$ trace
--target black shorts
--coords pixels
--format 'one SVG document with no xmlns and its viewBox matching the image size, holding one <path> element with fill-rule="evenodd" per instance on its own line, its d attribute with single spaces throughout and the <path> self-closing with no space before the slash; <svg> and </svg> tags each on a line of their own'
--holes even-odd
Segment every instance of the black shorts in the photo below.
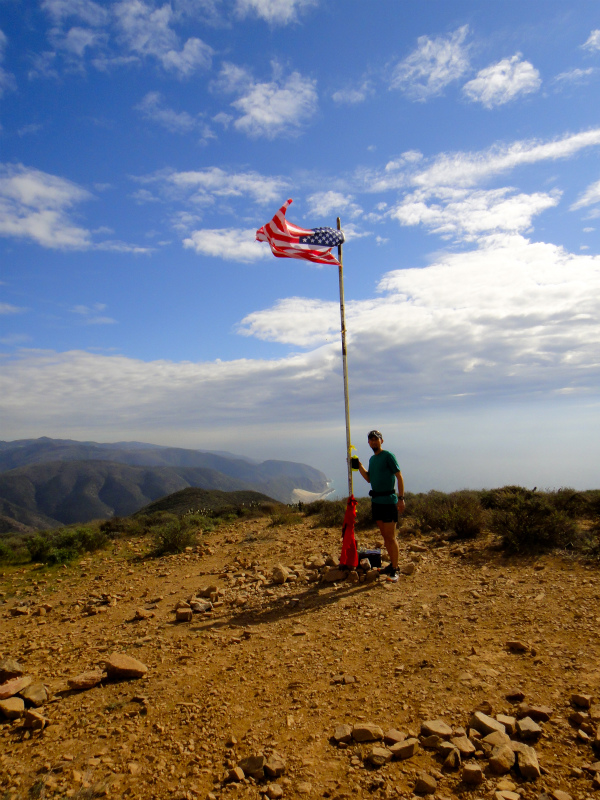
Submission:
<svg viewBox="0 0 600 800">
<path fill-rule="evenodd" d="M 398 509 L 396 504 L 390 504 L 378 503 L 372 502 L 372 521 L 375 522 L 379 521 L 386 522 L 391 522 L 398 523 Z"/>
</svg>

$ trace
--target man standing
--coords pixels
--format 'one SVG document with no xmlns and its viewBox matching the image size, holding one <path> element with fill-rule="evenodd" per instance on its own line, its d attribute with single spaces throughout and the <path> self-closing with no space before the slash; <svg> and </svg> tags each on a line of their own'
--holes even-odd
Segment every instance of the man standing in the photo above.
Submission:
<svg viewBox="0 0 600 800">
<path fill-rule="evenodd" d="M 398 571 L 399 549 L 396 537 L 396 525 L 398 521 L 398 514 L 404 513 L 405 507 L 403 478 L 396 457 L 390 452 L 382 449 L 383 439 L 381 432 L 373 430 L 368 433 L 368 444 L 374 452 L 369 461 L 369 469 L 365 470 L 359 460 L 359 472 L 366 481 L 370 483 L 372 488 L 369 493 L 372 499 L 372 519 L 377 525 L 382 535 L 390 560 L 390 564 L 382 572 L 390 582 L 398 582 Z"/>
</svg>

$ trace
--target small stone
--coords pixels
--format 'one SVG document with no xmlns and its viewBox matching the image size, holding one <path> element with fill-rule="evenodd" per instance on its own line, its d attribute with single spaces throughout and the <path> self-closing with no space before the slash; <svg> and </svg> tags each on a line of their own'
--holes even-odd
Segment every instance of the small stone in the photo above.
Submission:
<svg viewBox="0 0 600 800">
<path fill-rule="evenodd" d="M 549 721 L 553 713 L 553 709 L 547 706 L 539 705 L 533 706 L 526 703 L 521 703 L 518 707 L 516 715 L 518 719 L 521 719 L 528 716 L 533 720 L 537 722 L 545 722 Z"/>
<path fill-rule="evenodd" d="M 505 698 L 512 703 L 518 703 L 524 701 L 525 695 L 523 691 L 519 689 L 514 689 L 509 691 L 505 694 Z"/>
<path fill-rule="evenodd" d="M 516 757 L 511 747 L 507 744 L 502 744 L 502 745 L 495 747 L 489 760 L 489 769 L 496 775 L 503 775 L 509 772 L 515 764 Z"/>
<path fill-rule="evenodd" d="M 134 619 L 139 620 L 146 620 L 154 617 L 154 613 L 152 611 L 139 608 L 135 610 Z"/>
<path fill-rule="evenodd" d="M 358 723 L 353 726 L 352 733 L 352 738 L 357 742 L 364 742 L 382 740 L 384 736 L 383 730 L 378 726 L 371 723 Z"/>
<path fill-rule="evenodd" d="M 103 678 L 103 673 L 98 670 L 93 670 L 81 674 L 73 678 L 69 678 L 67 681 L 69 688 L 76 690 L 86 690 L 92 688 L 100 683 Z"/>
<path fill-rule="evenodd" d="M 367 761 L 372 765 L 376 767 L 380 767 L 392 760 L 393 754 L 388 748 L 375 746 L 371 750 L 367 756 Z"/>
<path fill-rule="evenodd" d="M 365 582 L 368 583 L 374 582 L 378 580 L 380 576 L 380 572 L 376 569 L 371 569 L 366 572 L 365 578 Z"/>
<path fill-rule="evenodd" d="M 440 736 L 433 734 L 428 736 L 422 737 L 420 742 L 422 747 L 430 749 L 438 750 L 444 741 Z"/>
<path fill-rule="evenodd" d="M 288 579 L 290 575 L 290 571 L 284 566 L 280 564 L 278 564 L 273 568 L 271 577 L 274 584 L 280 585 L 285 583 Z"/>
<path fill-rule="evenodd" d="M 105 663 L 107 673 L 110 678 L 142 678 L 148 671 L 148 667 L 140 661 L 125 654 L 113 653 Z"/>
<path fill-rule="evenodd" d="M 238 762 L 237 766 L 242 769 L 246 776 L 250 776 L 256 779 L 264 778 L 264 768 L 266 761 L 264 755 L 256 755 L 254 756 L 250 756 L 243 759 Z"/>
<path fill-rule="evenodd" d="M 535 750 L 531 747 L 523 743 L 517 742 L 511 742 L 511 748 L 515 751 L 516 755 L 518 769 L 523 778 L 528 779 L 537 779 L 541 774 L 539 764 Z"/>
<path fill-rule="evenodd" d="M 413 563 L 408 563 L 398 568 L 399 573 L 404 575 L 409 576 L 413 575 L 415 571 L 416 567 Z"/>
<path fill-rule="evenodd" d="M 0 714 L 4 716 L 4 718 L 12 720 L 20 718 L 23 714 L 25 709 L 25 704 L 22 698 L 14 696 L 0 701 Z"/>
<path fill-rule="evenodd" d="M 571 695 L 571 702 L 573 705 L 587 710 L 591 707 L 593 699 L 592 695 L 579 693 L 575 693 Z"/>
<path fill-rule="evenodd" d="M 494 796 L 495 800 L 521 800 L 521 795 L 511 790 L 501 790 L 495 792 Z"/>
<path fill-rule="evenodd" d="M 512 716 L 501 714 L 496 714 L 496 720 L 502 724 L 505 728 L 506 732 L 509 736 L 512 735 L 516 732 L 516 718 Z"/>
<path fill-rule="evenodd" d="M 296 784 L 296 791 L 300 794 L 310 794 L 312 791 L 312 783 L 305 781 L 301 781 Z"/>
<path fill-rule="evenodd" d="M 193 614 L 191 607 L 185 608 L 186 607 L 181 607 L 176 610 L 176 621 L 181 622 L 188 622 L 192 620 Z"/>
<path fill-rule="evenodd" d="M 484 779 L 484 775 L 480 766 L 475 763 L 468 763 L 463 766 L 461 776 L 462 780 L 465 784 L 473 786 L 481 784 Z"/>
<path fill-rule="evenodd" d="M 0 685 L 0 701 L 11 697 L 19 693 L 32 683 L 33 679 L 29 676 L 19 676 L 8 680 L 1 684 Z"/>
<path fill-rule="evenodd" d="M 436 720 L 423 722 L 421 726 L 421 735 L 425 736 L 425 737 L 433 735 L 439 736 L 442 739 L 449 739 L 452 735 L 453 731 L 451 727 L 441 720 Z"/>
<path fill-rule="evenodd" d="M 437 781 L 433 776 L 424 772 L 420 772 L 415 783 L 414 792 L 421 794 L 435 794 L 437 787 Z"/>
<path fill-rule="evenodd" d="M 226 781 L 228 783 L 238 783 L 244 780 L 245 776 L 243 769 L 238 766 L 230 769 L 227 774 Z"/>
<path fill-rule="evenodd" d="M 459 751 L 455 748 L 451 748 L 451 749 L 446 756 L 443 763 L 443 768 L 450 770 L 457 770 L 461 765 L 461 757 Z"/>
<path fill-rule="evenodd" d="M 589 710 L 589 715 L 591 720 L 595 722 L 600 722 L 600 704 L 593 704 Z"/>
<path fill-rule="evenodd" d="M 48 693 L 46 687 L 41 682 L 37 682 L 31 684 L 19 693 L 24 700 L 35 707 L 43 706 L 48 700 Z"/>
<path fill-rule="evenodd" d="M 471 716 L 469 723 L 469 727 L 478 731 L 485 736 L 495 731 L 500 731 L 501 733 L 505 733 L 505 728 L 502 724 L 480 711 L 476 711 Z"/>
<path fill-rule="evenodd" d="M 511 652 L 520 653 L 524 653 L 529 650 L 529 646 L 521 640 L 510 640 L 506 642 L 506 646 Z"/>
<path fill-rule="evenodd" d="M 462 757 L 470 757 L 475 753 L 476 747 L 466 735 L 463 735 L 450 738 L 450 743 L 457 748 Z"/>
<path fill-rule="evenodd" d="M 24 721 L 23 723 L 25 728 L 34 729 L 43 729 L 50 721 L 41 714 L 41 713 L 32 709 L 24 711 Z"/>
<path fill-rule="evenodd" d="M 550 796 L 555 800 L 572 800 L 572 796 L 566 792 L 559 789 L 552 791 Z"/>
<path fill-rule="evenodd" d="M 407 738 L 405 734 L 395 729 L 390 729 L 385 733 L 384 737 L 384 741 L 386 745 L 392 745 L 403 741 Z"/>
<path fill-rule="evenodd" d="M 404 760 L 410 758 L 416 754 L 419 749 L 419 741 L 415 738 L 410 738 L 390 746 L 390 750 L 394 758 L 400 760 Z"/>
<path fill-rule="evenodd" d="M 264 765 L 264 772 L 267 777 L 276 778 L 280 777 L 285 773 L 286 765 L 282 756 L 278 753 L 274 751 L 269 756 Z"/>
<path fill-rule="evenodd" d="M 13 658 L 8 657 L 0 660 L 0 684 L 23 675 L 25 671 L 19 662 Z"/>
<path fill-rule="evenodd" d="M 506 734 L 498 731 L 494 731 L 483 738 L 482 742 L 491 746 L 492 747 L 497 747 L 501 746 L 510 742 L 510 737 Z"/>
<path fill-rule="evenodd" d="M 542 734 L 542 728 L 530 717 L 525 717 L 517 721 L 517 731 L 519 736 L 524 740 L 536 739 Z"/>
<path fill-rule="evenodd" d="M 349 743 L 352 739 L 352 726 L 348 724 L 342 724 L 337 726 L 334 732 L 333 737 L 336 743 Z"/>
<path fill-rule="evenodd" d="M 142 765 L 137 762 L 127 762 L 127 770 L 132 776 L 136 776 L 142 773 Z"/>
<path fill-rule="evenodd" d="M 267 797 L 271 800 L 278 800 L 283 797 L 284 793 L 283 788 L 279 784 L 273 783 L 267 785 L 266 789 L 266 793 Z"/>
</svg>

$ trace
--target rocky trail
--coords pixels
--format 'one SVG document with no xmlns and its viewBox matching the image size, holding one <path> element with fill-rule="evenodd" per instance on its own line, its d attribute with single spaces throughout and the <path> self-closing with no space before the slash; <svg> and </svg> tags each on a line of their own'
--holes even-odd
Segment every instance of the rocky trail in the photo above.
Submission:
<svg viewBox="0 0 600 800">
<path fill-rule="evenodd" d="M 401 534 L 402 575 L 396 585 L 362 572 L 345 581 L 334 566 L 340 547 L 340 531 L 316 528 L 310 516 L 290 527 L 270 526 L 267 518 L 234 523 L 203 535 L 199 547 L 180 555 L 146 559 L 147 540 L 116 540 L 112 548 L 61 568 L 23 567 L 0 572 L 0 796 L 5 800 L 51 797 L 202 798 L 407 798 L 411 797 L 580 800 L 600 797 L 600 576 L 598 567 L 565 554 L 509 559 L 487 538 L 457 545 L 432 537 Z M 379 545 L 376 535 L 361 535 L 363 545 Z"/>
</svg>

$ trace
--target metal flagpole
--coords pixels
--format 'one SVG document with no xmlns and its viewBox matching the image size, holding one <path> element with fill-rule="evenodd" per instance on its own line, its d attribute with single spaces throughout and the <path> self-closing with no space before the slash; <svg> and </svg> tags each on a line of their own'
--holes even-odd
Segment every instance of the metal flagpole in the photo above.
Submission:
<svg viewBox="0 0 600 800">
<path fill-rule="evenodd" d="M 351 463 L 350 413 L 349 404 L 348 378 L 346 336 L 343 273 L 342 244 L 338 245 L 339 277 L 340 307 L 341 329 L 342 354 L 344 387 L 345 409 L 346 433 L 346 444 L 349 497 L 353 495 L 353 479 Z M 341 231 L 341 221 L 339 217 L 337 219 L 337 229 Z"/>
</svg>

